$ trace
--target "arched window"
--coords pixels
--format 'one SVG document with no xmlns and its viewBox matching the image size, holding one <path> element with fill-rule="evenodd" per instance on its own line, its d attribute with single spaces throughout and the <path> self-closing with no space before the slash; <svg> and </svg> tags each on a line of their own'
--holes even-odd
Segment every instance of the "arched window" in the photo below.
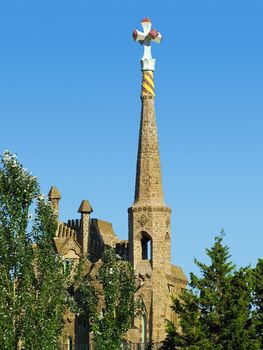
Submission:
<svg viewBox="0 0 263 350">
<path fill-rule="evenodd" d="M 141 246 L 142 256 L 142 260 L 151 260 L 152 258 L 152 241 L 150 235 L 146 232 L 142 232 L 141 237 Z"/>
<path fill-rule="evenodd" d="M 170 236 L 168 232 L 166 232 L 165 239 L 166 241 L 170 241 Z"/>
</svg>

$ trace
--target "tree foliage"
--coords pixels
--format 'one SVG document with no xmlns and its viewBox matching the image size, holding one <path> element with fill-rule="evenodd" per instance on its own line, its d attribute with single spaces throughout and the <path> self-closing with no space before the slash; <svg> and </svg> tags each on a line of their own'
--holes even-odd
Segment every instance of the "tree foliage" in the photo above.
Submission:
<svg viewBox="0 0 263 350">
<path fill-rule="evenodd" d="M 246 350 L 250 349 L 252 350 L 261 349 L 258 338 L 255 334 L 255 330 L 253 318 L 253 303 L 252 299 L 253 283 L 253 274 L 251 268 L 248 267 L 237 270 L 230 260 L 229 248 L 222 244 L 223 236 L 215 237 L 215 242 L 212 248 L 206 250 L 211 262 L 209 266 L 196 260 L 194 261 L 200 269 L 201 277 L 197 277 L 192 272 L 190 276 L 190 289 L 185 290 L 179 298 L 174 298 L 173 303 L 173 308 L 179 317 L 180 328 L 176 329 L 170 322 L 168 325 L 168 333 L 166 341 L 165 340 L 163 349 L 216 350 L 231 349 Z M 260 306 L 257 307 L 259 324 L 257 329 L 262 331 L 262 320 L 260 314 Z M 255 292 L 255 298 L 262 307 L 262 299 L 260 300 L 259 294 Z M 260 274 L 260 265 L 255 272 Z"/>
<path fill-rule="evenodd" d="M 134 294 L 136 289 L 134 272 L 130 264 L 126 261 L 120 259 L 111 248 L 106 247 L 104 251 L 98 271 L 96 275 L 92 277 L 91 275 L 86 276 L 79 286 L 79 303 L 80 309 L 83 315 L 87 315 L 95 349 L 102 350 L 110 349 L 112 350 L 119 349 L 124 339 L 126 333 L 133 324 L 133 318 L 139 313 L 140 307 L 140 301 L 134 301 Z"/>
<path fill-rule="evenodd" d="M 253 328 L 255 336 L 257 339 L 260 346 L 260 349 L 263 349 L 263 259 L 259 259 L 257 264 L 255 268 L 253 270 L 253 304 L 254 308 L 253 313 Z"/>
<path fill-rule="evenodd" d="M 3 349 L 16 349 L 21 341 L 27 350 L 59 349 L 59 336 L 63 323 L 62 317 L 68 302 L 67 288 L 69 279 L 63 275 L 63 262 L 56 252 L 53 240 L 57 226 L 57 219 L 49 202 L 44 199 L 40 192 L 38 181 L 18 161 L 15 155 L 5 151 L 1 158 L 0 177 L 0 344 Z M 34 209 L 34 216 L 31 220 L 29 211 Z"/>
</svg>

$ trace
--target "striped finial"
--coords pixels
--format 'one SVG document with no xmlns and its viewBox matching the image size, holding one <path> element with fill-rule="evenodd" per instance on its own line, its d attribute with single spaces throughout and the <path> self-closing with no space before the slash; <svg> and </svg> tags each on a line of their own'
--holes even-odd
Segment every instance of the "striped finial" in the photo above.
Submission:
<svg viewBox="0 0 263 350">
<path fill-rule="evenodd" d="M 141 96 L 144 97 L 148 97 L 152 96 L 153 97 L 155 96 L 154 89 L 153 72 L 151 71 L 143 71 L 142 84 Z"/>
</svg>

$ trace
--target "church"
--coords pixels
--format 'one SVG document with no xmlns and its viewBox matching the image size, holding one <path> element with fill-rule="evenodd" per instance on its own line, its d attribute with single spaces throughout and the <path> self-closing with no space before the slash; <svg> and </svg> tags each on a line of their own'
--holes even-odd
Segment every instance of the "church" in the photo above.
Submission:
<svg viewBox="0 0 263 350">
<path fill-rule="evenodd" d="M 182 268 L 171 264 L 171 241 L 172 237 L 170 221 L 171 209 L 166 205 L 163 192 L 158 137 L 155 112 L 154 74 L 155 62 L 151 55 L 151 42 L 161 43 L 162 35 L 151 27 L 151 22 L 149 18 L 145 18 L 141 21 L 143 32 L 137 30 L 133 32 L 133 39 L 144 46 L 144 54 L 141 60 L 142 75 L 141 98 L 141 117 L 137 158 L 136 179 L 134 200 L 128 211 L 129 224 L 127 240 L 120 240 L 115 233 L 111 223 L 94 217 L 92 206 L 88 200 L 83 200 L 78 210 L 80 217 L 76 219 L 70 219 L 67 223 L 59 222 L 58 227 L 54 240 L 58 253 L 64 257 L 67 262 L 73 259 L 79 259 L 81 255 L 88 255 L 92 263 L 99 261 L 104 246 L 109 246 L 115 249 L 116 253 L 131 263 L 135 271 L 138 285 L 136 296 L 142 297 L 145 307 L 145 311 L 142 317 L 135 319 L 133 328 L 127 333 L 127 340 L 134 345 L 133 349 L 145 349 L 147 342 L 161 343 L 165 337 L 165 320 L 170 320 L 177 324 L 176 314 L 170 308 L 172 295 L 180 295 L 182 289 L 186 288 L 187 280 Z M 86 326 L 80 322 L 74 314 L 69 313 L 65 318 L 65 324 L 63 336 L 68 345 L 67 349 L 73 349 L 73 346 L 79 349 L 89 349 L 88 330 Z M 53 185 L 48 196 L 58 213 L 61 196 L 57 188 Z"/>
</svg>

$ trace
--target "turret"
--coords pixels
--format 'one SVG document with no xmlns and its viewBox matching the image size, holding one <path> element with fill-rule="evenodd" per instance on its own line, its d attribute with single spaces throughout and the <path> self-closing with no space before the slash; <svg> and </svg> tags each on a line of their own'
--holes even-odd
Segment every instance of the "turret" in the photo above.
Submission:
<svg viewBox="0 0 263 350">
<path fill-rule="evenodd" d="M 81 215 L 81 222 L 80 239 L 80 243 L 82 251 L 82 253 L 85 257 L 88 254 L 89 242 L 90 219 L 90 213 L 94 211 L 93 210 L 88 200 L 82 200 L 82 201 L 78 210 L 78 211 Z"/>
<path fill-rule="evenodd" d="M 61 194 L 57 188 L 58 187 L 52 186 L 48 194 L 48 197 L 51 202 L 54 209 L 57 215 L 58 218 L 59 216 L 59 202 L 61 198 Z"/>
</svg>

